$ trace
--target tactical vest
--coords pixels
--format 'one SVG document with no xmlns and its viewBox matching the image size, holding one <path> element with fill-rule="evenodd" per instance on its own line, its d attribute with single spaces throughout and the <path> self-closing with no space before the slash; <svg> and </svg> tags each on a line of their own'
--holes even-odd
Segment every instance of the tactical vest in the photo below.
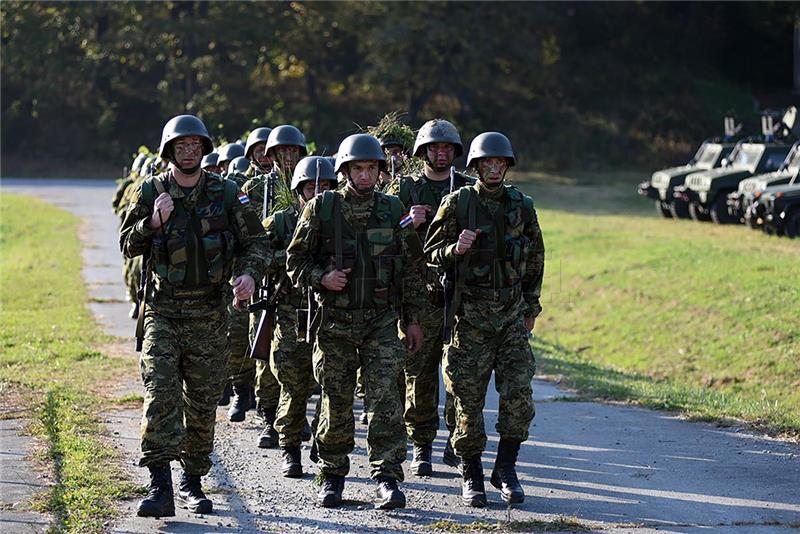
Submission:
<svg viewBox="0 0 800 534">
<path fill-rule="evenodd" d="M 204 189 L 197 194 L 197 203 L 193 206 L 186 206 L 187 197 L 174 199 L 174 211 L 162 229 L 154 235 L 152 245 L 153 269 L 157 277 L 157 287 L 161 290 L 166 285 L 181 289 L 195 289 L 221 284 L 229 278 L 234 254 L 234 235 L 229 229 L 229 214 L 236 201 L 237 187 L 235 183 L 206 172 Z M 146 181 L 142 188 L 142 202 L 153 210 L 155 197 L 166 190 L 164 185 L 169 183 L 169 174 L 163 174 Z"/>
<path fill-rule="evenodd" d="M 494 215 L 479 201 L 476 187 L 464 187 L 458 191 L 456 214 L 459 234 L 462 229 L 481 230 L 470 250 L 461 261 L 466 262 L 463 282 L 468 285 L 497 289 L 514 286 L 520 282 L 525 270 L 525 259 L 530 243 L 524 232 L 525 225 L 533 222 L 533 200 L 511 185 L 504 185 L 505 193 Z"/>
<path fill-rule="evenodd" d="M 414 177 L 401 177 L 398 195 L 403 204 L 408 208 L 414 205 L 428 205 L 432 207 L 434 211 L 428 217 L 426 222 L 421 225 L 415 230 L 424 240 L 429 224 L 445 196 L 450 194 L 449 184 L 449 180 L 445 181 L 446 186 L 441 191 L 437 188 L 431 185 L 427 178 L 418 176 Z M 454 181 L 453 192 L 467 185 L 471 185 L 475 183 L 473 179 L 462 173 L 456 172 L 454 176 Z"/>
<path fill-rule="evenodd" d="M 342 292 L 325 291 L 321 292 L 321 303 L 332 307 L 352 309 L 397 307 L 400 303 L 400 280 L 402 268 L 402 250 L 397 233 L 403 210 L 402 204 L 396 197 L 376 192 L 373 207 L 364 231 L 356 233 L 343 215 L 341 206 L 342 192 L 326 191 L 319 198 L 320 240 L 317 261 L 327 272 L 339 269 L 352 269 L 348 276 L 348 284 Z"/>
</svg>

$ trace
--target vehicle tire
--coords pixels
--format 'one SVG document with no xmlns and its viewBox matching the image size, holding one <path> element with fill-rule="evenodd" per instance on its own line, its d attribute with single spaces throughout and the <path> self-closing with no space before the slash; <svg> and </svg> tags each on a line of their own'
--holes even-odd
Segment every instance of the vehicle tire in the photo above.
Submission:
<svg viewBox="0 0 800 534">
<path fill-rule="evenodd" d="M 695 202 L 691 202 L 689 205 L 689 214 L 692 220 L 703 222 L 710 221 L 710 216 L 704 213 L 700 210 L 700 206 Z"/>
<path fill-rule="evenodd" d="M 690 215 L 687 203 L 679 200 L 675 200 L 669 204 L 669 211 L 673 218 L 678 219 L 686 219 L 690 218 Z"/>
<path fill-rule="evenodd" d="M 800 237 L 800 208 L 799 208 L 792 211 L 787 217 L 784 229 L 784 235 L 792 239 Z"/>
<path fill-rule="evenodd" d="M 672 215 L 669 209 L 665 208 L 661 200 L 655 200 L 655 205 L 656 211 L 659 216 L 663 218 L 672 218 Z"/>
<path fill-rule="evenodd" d="M 717 196 L 711 205 L 709 211 L 711 220 L 717 224 L 733 224 L 739 222 L 736 218 L 731 215 L 728 211 L 725 194 L 718 194 Z"/>
</svg>

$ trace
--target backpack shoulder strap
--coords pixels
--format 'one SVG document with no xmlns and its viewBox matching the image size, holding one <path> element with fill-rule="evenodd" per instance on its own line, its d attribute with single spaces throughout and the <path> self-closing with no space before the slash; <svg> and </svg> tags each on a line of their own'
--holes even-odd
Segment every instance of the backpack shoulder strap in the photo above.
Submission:
<svg viewBox="0 0 800 534">
<path fill-rule="evenodd" d="M 235 204 L 237 199 L 238 187 L 237 183 L 231 180 L 225 179 L 224 182 L 224 206 L 226 211 L 230 211 Z"/>
<path fill-rule="evenodd" d="M 471 187 L 466 186 L 458 189 L 457 192 L 456 217 L 460 228 L 464 228 L 474 230 L 476 226 L 476 208 Z"/>
</svg>

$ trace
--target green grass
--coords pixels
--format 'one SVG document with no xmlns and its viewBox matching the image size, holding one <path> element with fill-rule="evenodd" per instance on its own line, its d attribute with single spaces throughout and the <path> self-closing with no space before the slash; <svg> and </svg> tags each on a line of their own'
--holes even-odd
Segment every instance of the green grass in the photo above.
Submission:
<svg viewBox="0 0 800 534">
<path fill-rule="evenodd" d="M 103 433 L 96 414 L 109 403 L 101 394 L 102 388 L 122 373 L 131 373 L 136 362 L 105 356 L 97 347 L 111 340 L 99 331 L 86 307 L 87 293 L 80 274 L 81 261 L 77 236 L 78 218 L 33 198 L 4 194 L 0 198 L 0 381 L 3 391 L 16 393 L 15 401 L 20 412 L 33 418 L 32 430 L 47 446 L 46 456 L 52 463 L 54 486 L 38 500 L 38 508 L 55 514 L 58 532 L 99 532 L 114 512 L 113 500 L 133 491 L 114 462 L 115 450 L 103 441 Z"/>
<path fill-rule="evenodd" d="M 477 521 L 469 523 L 460 523 L 450 520 L 441 520 L 430 524 L 425 528 L 441 532 L 464 533 L 497 532 L 589 532 L 592 528 L 583 524 L 573 517 L 566 517 L 560 516 L 552 521 L 534 520 L 499 522 L 493 523 L 482 521 Z"/>
<path fill-rule="evenodd" d="M 549 178 L 540 174 L 516 175 L 518 185 L 535 196 L 548 252 L 543 297 L 544 312 L 537 322 L 535 350 L 543 372 L 562 376 L 566 383 L 596 397 L 639 402 L 647 406 L 680 411 L 690 416 L 714 421 L 741 420 L 774 434 L 800 435 L 800 322 L 797 317 L 800 299 L 800 242 L 769 237 L 742 227 L 657 218 L 651 202 L 637 198 L 634 187 L 646 172 Z"/>
</svg>

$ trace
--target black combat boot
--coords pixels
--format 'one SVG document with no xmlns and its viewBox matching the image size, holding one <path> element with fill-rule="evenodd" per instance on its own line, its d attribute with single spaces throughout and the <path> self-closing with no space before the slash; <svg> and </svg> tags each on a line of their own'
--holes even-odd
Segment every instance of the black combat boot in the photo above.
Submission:
<svg viewBox="0 0 800 534">
<path fill-rule="evenodd" d="M 229 404 L 232 393 L 232 388 L 230 383 L 227 383 L 224 389 L 218 402 L 218 406 L 226 406 Z"/>
<path fill-rule="evenodd" d="M 283 460 L 282 467 L 283 476 L 289 478 L 300 478 L 303 476 L 303 472 L 301 460 L 301 451 L 299 446 L 294 447 L 282 447 L 281 452 Z"/>
<path fill-rule="evenodd" d="M 469 506 L 481 508 L 487 506 L 487 499 L 485 491 L 483 470 L 480 455 L 469 458 L 462 458 L 462 474 L 463 478 L 462 489 L 462 501 Z"/>
<path fill-rule="evenodd" d="M 413 446 L 413 459 L 411 463 L 411 472 L 416 476 L 432 476 L 432 465 L 431 460 L 432 452 L 432 448 L 431 444 L 419 445 L 415 443 Z"/>
<path fill-rule="evenodd" d="M 138 504 L 137 515 L 140 517 L 171 517 L 175 515 L 174 497 L 170 467 L 168 463 L 155 466 L 150 466 L 150 485 L 148 495 Z"/>
<path fill-rule="evenodd" d="M 276 418 L 275 411 L 271 411 L 262 413 L 265 426 L 259 436 L 258 441 L 258 448 L 276 448 L 278 445 L 278 441 L 279 437 L 277 432 L 274 428 L 275 416 Z"/>
<path fill-rule="evenodd" d="M 387 509 L 404 508 L 406 505 L 406 498 L 404 494 L 398 487 L 397 480 L 393 478 L 385 477 L 378 477 L 376 492 L 377 499 L 375 503 L 375 509 Z"/>
<path fill-rule="evenodd" d="M 368 413 L 364 408 L 361 413 L 359 417 L 359 420 L 360 424 L 364 425 L 368 425 L 369 422 Z"/>
<path fill-rule="evenodd" d="M 239 422 L 244 421 L 246 413 L 251 404 L 250 392 L 250 388 L 245 385 L 238 386 L 234 385 L 233 388 L 233 397 L 231 405 L 228 411 L 228 417 L 231 422 Z"/>
<path fill-rule="evenodd" d="M 321 487 L 318 493 L 319 504 L 324 507 L 335 507 L 341 504 L 345 478 L 346 477 L 337 475 L 323 474 L 323 478 Z"/>
<path fill-rule="evenodd" d="M 309 421 L 304 417 L 304 424 L 303 428 L 301 432 L 301 440 L 305 442 L 311 440 L 313 434 L 312 429 L 308 422 Z"/>
<path fill-rule="evenodd" d="M 448 439 L 445 447 L 443 453 L 443 457 L 442 459 L 443 463 L 451 467 L 460 468 L 461 462 L 460 458 L 456 455 L 454 450 L 452 446 L 452 434 Z"/>
<path fill-rule="evenodd" d="M 194 513 L 201 514 L 207 514 L 212 512 L 213 508 L 212 501 L 206 497 L 201 488 L 201 475 L 189 475 L 184 472 L 181 478 L 179 488 L 179 499 L 183 507 Z"/>
<path fill-rule="evenodd" d="M 524 502 L 524 491 L 518 479 L 515 467 L 520 446 L 520 443 L 501 438 L 499 442 L 496 459 L 490 480 L 493 486 L 501 491 L 502 499 L 507 503 L 515 504 Z"/>
</svg>

